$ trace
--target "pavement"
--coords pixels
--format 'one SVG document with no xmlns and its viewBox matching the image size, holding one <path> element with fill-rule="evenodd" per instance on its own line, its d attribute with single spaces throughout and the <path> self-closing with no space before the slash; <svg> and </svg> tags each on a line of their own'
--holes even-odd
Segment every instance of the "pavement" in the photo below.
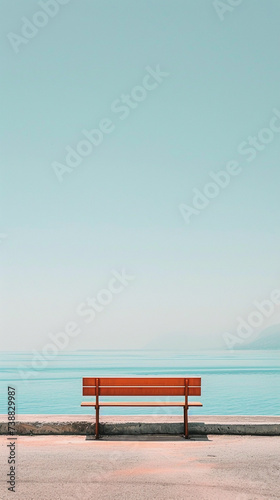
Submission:
<svg viewBox="0 0 280 500">
<path fill-rule="evenodd" d="M 194 436 L 187 441 L 180 436 L 105 436 L 98 441 L 86 436 L 17 436 L 16 453 L 16 493 L 7 490 L 8 456 L 8 437 L 3 435 L 0 439 L 0 500 L 31 500 L 134 500 L 243 500 L 280 499 L 280 436 L 238 436 L 220 435 Z"/>
</svg>

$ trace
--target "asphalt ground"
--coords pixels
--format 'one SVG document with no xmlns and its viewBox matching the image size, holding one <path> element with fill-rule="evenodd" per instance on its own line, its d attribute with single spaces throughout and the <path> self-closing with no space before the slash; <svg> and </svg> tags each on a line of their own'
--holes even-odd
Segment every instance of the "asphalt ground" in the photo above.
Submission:
<svg viewBox="0 0 280 500">
<path fill-rule="evenodd" d="M 0 436 L 0 453 L 1 469 L 0 496 L 1 500 L 130 500 L 186 500 L 241 500 L 280 499 L 280 436 L 224 436 L 217 435 L 199 436 L 186 440 L 180 436 L 145 436 L 107 436 L 97 441 L 81 436 L 18 436 L 16 442 L 16 483 L 15 492 L 8 491 L 7 474 L 10 468 L 8 464 L 9 450 L 7 445 L 11 440 L 6 436 Z"/>
</svg>

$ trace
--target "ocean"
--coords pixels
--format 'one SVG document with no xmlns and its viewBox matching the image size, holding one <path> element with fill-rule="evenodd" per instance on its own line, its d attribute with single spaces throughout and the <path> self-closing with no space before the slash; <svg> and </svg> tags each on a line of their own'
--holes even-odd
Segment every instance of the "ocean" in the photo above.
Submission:
<svg viewBox="0 0 280 500">
<path fill-rule="evenodd" d="M 7 413 L 7 394 L 8 386 L 16 387 L 16 396 L 17 414 L 74 414 L 87 415 L 95 410 L 80 407 L 81 401 L 91 399 L 82 397 L 82 376 L 202 376 L 202 396 L 191 399 L 203 402 L 203 408 L 191 409 L 189 414 L 200 415 L 280 415 L 280 351 L 259 350 L 221 351 L 143 351 L 138 350 L 88 351 L 67 352 L 50 357 L 47 361 L 34 359 L 34 354 L 25 352 L 10 353 L 0 352 L 0 414 Z M 181 414 L 182 410 L 178 408 L 163 409 L 159 408 L 133 408 L 106 408 L 101 410 L 101 415 L 118 414 L 166 414 Z"/>
</svg>

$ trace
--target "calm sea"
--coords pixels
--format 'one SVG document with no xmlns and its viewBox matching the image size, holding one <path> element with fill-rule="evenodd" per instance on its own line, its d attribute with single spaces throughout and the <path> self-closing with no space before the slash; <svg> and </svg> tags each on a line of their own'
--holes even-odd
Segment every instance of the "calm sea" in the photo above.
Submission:
<svg viewBox="0 0 280 500">
<path fill-rule="evenodd" d="M 88 414 L 93 410 L 80 407 L 81 400 L 90 399 L 81 397 L 81 380 L 83 376 L 198 376 L 202 376 L 202 397 L 194 398 L 203 402 L 203 408 L 191 409 L 191 414 L 220 415 L 280 415 L 280 351 L 201 351 L 197 352 L 147 351 L 87 351 L 66 352 L 53 357 L 42 367 L 40 361 L 34 366 L 32 353 L 0 353 L 0 413 L 5 414 L 7 410 L 7 386 L 16 386 L 17 414 Z M 143 413 L 143 408 L 102 409 L 102 414 L 132 414 Z M 145 414 L 152 413 L 166 413 L 165 409 L 144 409 Z M 168 408 L 167 413 L 180 414 L 182 410 Z"/>
</svg>

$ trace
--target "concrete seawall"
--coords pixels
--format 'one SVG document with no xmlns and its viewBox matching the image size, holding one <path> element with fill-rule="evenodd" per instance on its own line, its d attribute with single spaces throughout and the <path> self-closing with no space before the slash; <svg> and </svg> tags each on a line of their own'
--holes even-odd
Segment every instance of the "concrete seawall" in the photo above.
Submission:
<svg viewBox="0 0 280 500">
<path fill-rule="evenodd" d="M 192 435 L 244 435 L 267 436 L 280 436 L 280 417 L 266 416 L 193 416 L 189 418 L 189 434 Z M 16 435 L 89 435 L 94 434 L 95 420 L 93 416 L 73 415 L 21 415 L 17 417 L 16 430 Z M 100 434 L 109 435 L 113 435 L 128 434 L 132 435 L 151 434 L 168 434 L 170 435 L 183 434 L 183 422 L 181 417 L 177 416 L 165 416 L 159 415 L 143 416 L 139 415 L 137 416 L 107 416 L 101 417 L 100 428 Z M 8 434 L 7 415 L 0 415 L 0 434 Z"/>
</svg>

